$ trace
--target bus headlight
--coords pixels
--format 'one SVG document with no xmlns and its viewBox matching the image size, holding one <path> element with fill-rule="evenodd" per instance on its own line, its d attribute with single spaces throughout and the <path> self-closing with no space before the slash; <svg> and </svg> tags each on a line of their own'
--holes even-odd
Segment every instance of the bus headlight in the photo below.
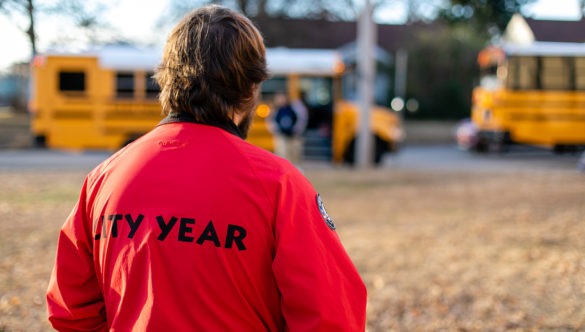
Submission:
<svg viewBox="0 0 585 332">
<path fill-rule="evenodd" d="M 267 118 L 270 114 L 271 111 L 269 106 L 266 104 L 259 104 L 256 110 L 256 114 L 261 118 Z"/>
</svg>

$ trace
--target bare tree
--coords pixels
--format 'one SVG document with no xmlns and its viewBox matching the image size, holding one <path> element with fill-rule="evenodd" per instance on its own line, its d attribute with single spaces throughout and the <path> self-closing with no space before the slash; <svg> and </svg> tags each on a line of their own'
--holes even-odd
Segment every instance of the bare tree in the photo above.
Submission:
<svg viewBox="0 0 585 332">
<path fill-rule="evenodd" d="M 319 18 L 331 20 L 355 20 L 361 10 L 361 6 L 354 0 L 238 0 L 234 1 L 226 0 L 172 0 L 170 3 L 168 19 L 171 21 L 175 21 L 186 12 L 199 6 L 213 3 L 228 6 L 243 13 L 247 16 L 259 19 L 266 17 L 313 18 Z M 408 0 L 371 0 L 374 8 L 378 7 L 383 4 L 405 1 Z"/>
<path fill-rule="evenodd" d="M 536 0 L 493 0 L 489 1 L 481 0 L 449 0 L 448 5 L 441 13 L 441 18 L 450 23 L 455 24 L 463 23 L 475 26 L 478 31 L 489 32 L 493 34 L 503 32 L 510 19 L 514 14 L 520 12 L 522 8 Z"/>
<path fill-rule="evenodd" d="M 0 0 L 0 13 L 10 17 L 14 14 L 18 16 L 26 16 L 28 19 L 28 26 L 25 28 L 21 28 L 28 38 L 30 42 L 31 48 L 31 54 L 34 56 L 37 52 L 36 40 L 35 23 L 35 8 L 32 0 Z"/>
<path fill-rule="evenodd" d="M 47 15 L 62 16 L 72 19 L 76 26 L 88 31 L 96 27 L 100 24 L 99 18 L 105 7 L 99 3 L 90 8 L 84 0 L 60 0 L 52 5 L 39 5 L 33 0 L 0 0 L 0 14 L 4 15 L 13 20 L 13 23 L 17 25 L 26 35 L 30 43 L 31 51 L 31 56 L 37 54 L 37 15 L 40 13 Z M 26 21 L 26 27 L 19 26 L 21 20 Z"/>
<path fill-rule="evenodd" d="M 427 21 L 436 19 L 441 8 L 442 1 L 415 0 L 406 0 L 407 12 L 407 21 L 412 22 L 423 21 Z"/>
</svg>

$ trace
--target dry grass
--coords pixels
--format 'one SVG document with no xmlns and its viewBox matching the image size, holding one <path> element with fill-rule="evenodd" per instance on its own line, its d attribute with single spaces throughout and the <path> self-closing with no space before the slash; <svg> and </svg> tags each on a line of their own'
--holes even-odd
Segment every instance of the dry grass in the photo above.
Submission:
<svg viewBox="0 0 585 332">
<path fill-rule="evenodd" d="M 340 170 L 308 170 L 307 174 L 324 198 L 328 212 L 335 219 L 340 236 L 363 276 L 369 290 L 368 331 L 467 331 L 534 330 L 568 331 L 585 329 L 585 226 L 585 177 L 571 172 L 534 172 L 514 173 L 498 172 L 468 173 L 444 172 L 438 173 L 391 170 L 360 172 Z M 44 294 L 52 265 L 58 229 L 74 203 L 84 174 L 72 172 L 56 172 L 45 175 L 12 172 L 0 174 L 0 331 L 41 331 L 49 329 L 45 316 Z"/>
</svg>

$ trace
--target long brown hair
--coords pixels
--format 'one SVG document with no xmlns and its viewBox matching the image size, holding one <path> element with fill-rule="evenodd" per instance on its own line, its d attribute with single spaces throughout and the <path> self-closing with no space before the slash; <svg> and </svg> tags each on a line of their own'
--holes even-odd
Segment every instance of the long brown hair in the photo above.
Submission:
<svg viewBox="0 0 585 332">
<path fill-rule="evenodd" d="M 235 112 L 250 113 L 256 104 L 255 88 L 268 77 L 266 66 L 265 48 L 261 34 L 246 17 L 227 8 L 215 5 L 211 5 L 197 9 L 186 15 L 172 31 L 165 46 L 162 61 L 156 71 L 155 77 L 161 88 L 159 99 L 165 113 L 192 115 L 199 123 L 218 123 L 223 124 L 233 121 Z"/>
</svg>

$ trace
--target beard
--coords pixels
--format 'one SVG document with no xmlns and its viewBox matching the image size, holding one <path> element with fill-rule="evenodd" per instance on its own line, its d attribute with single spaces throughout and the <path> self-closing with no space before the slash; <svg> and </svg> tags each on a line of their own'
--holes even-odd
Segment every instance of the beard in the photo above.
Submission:
<svg viewBox="0 0 585 332">
<path fill-rule="evenodd" d="M 243 108 L 246 109 L 245 113 L 237 127 L 241 134 L 243 139 L 246 139 L 248 135 L 258 104 L 260 95 L 260 86 L 255 84 L 252 88 L 252 94 L 251 98 L 245 103 Z"/>
<path fill-rule="evenodd" d="M 255 111 L 253 109 L 252 111 L 248 111 L 243 117 L 239 124 L 238 123 L 237 127 L 243 139 L 246 139 L 253 120 L 253 115 Z"/>
</svg>

